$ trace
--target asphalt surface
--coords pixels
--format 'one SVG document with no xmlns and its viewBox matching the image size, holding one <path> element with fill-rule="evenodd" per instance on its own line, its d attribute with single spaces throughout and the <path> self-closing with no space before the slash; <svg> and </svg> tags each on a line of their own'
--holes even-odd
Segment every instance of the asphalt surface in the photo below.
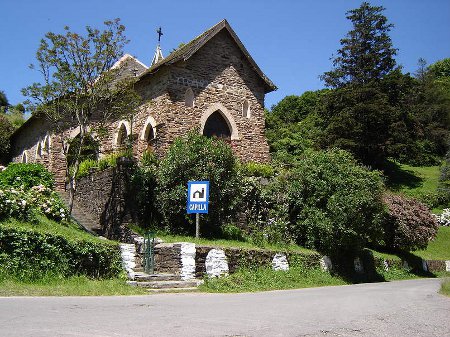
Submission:
<svg viewBox="0 0 450 337">
<path fill-rule="evenodd" d="M 296 290 L 238 294 L 212 294 L 194 293 L 120 297 L 20 297 L 0 298 L 0 336 L 149 336 L 428 336 L 450 336 L 450 298 L 437 294 L 441 279 L 421 279 L 394 282 Z"/>
</svg>

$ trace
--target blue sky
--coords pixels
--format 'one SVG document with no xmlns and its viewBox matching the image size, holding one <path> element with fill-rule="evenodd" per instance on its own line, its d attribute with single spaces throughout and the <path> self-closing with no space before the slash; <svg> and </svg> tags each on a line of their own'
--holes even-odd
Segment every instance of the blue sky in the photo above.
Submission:
<svg viewBox="0 0 450 337">
<path fill-rule="evenodd" d="M 274 1 L 228 0 L 191 1 L 171 0 L 122 1 L 79 0 L 75 1 L 55 0 L 0 0 L 1 15 L 0 24 L 0 90 L 4 90 L 11 104 L 16 104 L 24 100 L 19 90 L 41 79 L 36 71 L 28 69 L 28 65 L 34 62 L 39 40 L 48 32 L 62 32 L 65 25 L 70 26 L 73 31 L 82 32 L 87 24 L 99 28 L 105 20 L 119 17 L 127 28 L 126 35 L 131 40 L 125 50 L 146 64 L 150 64 L 157 42 L 156 27 L 163 26 L 162 50 L 165 56 L 182 42 L 187 42 L 221 20 L 226 18 L 260 67 L 278 87 L 277 91 L 266 96 L 266 106 L 270 108 L 285 96 L 322 88 L 323 84 L 317 77 L 332 68 L 330 58 L 339 47 L 339 41 L 351 28 L 350 22 L 345 18 L 345 11 L 359 7 L 362 1 L 344 0 L 278 0 Z M 398 48 L 397 62 L 403 66 L 405 72 L 414 72 L 417 68 L 417 60 L 422 56 L 429 64 L 450 56 L 450 0 L 395 0 L 389 1 L 371 1 L 371 5 L 383 5 L 386 9 L 385 14 L 395 26 L 391 33 L 394 47 Z"/>
</svg>

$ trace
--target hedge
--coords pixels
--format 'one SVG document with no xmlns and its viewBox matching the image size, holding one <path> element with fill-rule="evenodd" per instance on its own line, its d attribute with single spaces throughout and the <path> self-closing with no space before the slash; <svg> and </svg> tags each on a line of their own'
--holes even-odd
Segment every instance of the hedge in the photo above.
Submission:
<svg viewBox="0 0 450 337">
<path fill-rule="evenodd" d="M 0 278 L 13 277 L 23 280 L 35 280 L 45 277 L 50 274 L 64 277 L 76 275 L 84 275 L 94 278 L 110 278 L 119 276 L 122 270 L 120 250 L 117 244 L 112 242 L 89 239 L 71 239 L 59 234 L 47 233 L 32 229 L 11 227 L 0 223 Z"/>
</svg>

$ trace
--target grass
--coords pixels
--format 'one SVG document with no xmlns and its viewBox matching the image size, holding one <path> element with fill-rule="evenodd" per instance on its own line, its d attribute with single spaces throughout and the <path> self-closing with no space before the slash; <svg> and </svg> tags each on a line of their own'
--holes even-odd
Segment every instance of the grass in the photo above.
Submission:
<svg viewBox="0 0 450 337">
<path fill-rule="evenodd" d="M 258 245 L 249 241 L 244 241 L 221 239 L 215 239 L 197 238 L 189 236 L 177 235 L 173 235 L 162 232 L 157 232 L 156 237 L 160 238 L 166 243 L 187 242 L 191 242 L 197 245 L 209 246 L 219 248 L 231 248 L 254 249 L 264 249 L 278 251 L 295 252 L 309 255 L 317 253 L 316 251 L 296 245 L 270 244 Z M 135 225 L 129 225 L 130 229 L 141 235 L 145 235 L 145 230 Z"/>
<path fill-rule="evenodd" d="M 120 278 L 98 280 L 94 280 L 84 276 L 74 276 L 65 278 L 59 275 L 49 275 L 41 279 L 33 281 L 19 279 L 13 275 L 0 275 L 0 296 L 100 296 L 123 295 L 148 294 L 145 290 L 127 285 L 124 278 Z M 75 240 L 79 240 L 95 242 L 101 241 L 103 243 L 107 242 L 116 245 L 117 243 L 112 241 L 102 240 L 86 232 L 79 229 L 77 225 L 70 223 L 63 224 L 52 221 L 43 216 L 39 216 L 37 225 L 15 219 L 9 219 L 0 222 L 0 229 L 8 227 L 26 229 L 48 234 L 63 236 Z"/>
<path fill-rule="evenodd" d="M 194 237 L 175 235 L 168 235 L 165 234 L 157 236 L 167 243 L 182 242 L 192 242 L 198 245 L 202 245 L 215 247 L 222 248 L 232 248 L 255 249 L 263 249 L 279 251 L 283 251 L 296 252 L 310 255 L 316 253 L 315 251 L 296 245 L 268 244 L 261 245 L 257 245 L 251 242 L 245 241 L 230 240 L 220 239 L 207 239 L 201 238 L 197 239 Z"/>
<path fill-rule="evenodd" d="M 148 294 L 147 290 L 137 287 L 132 287 L 126 284 L 123 279 L 92 280 L 84 276 L 76 276 L 68 278 L 47 278 L 31 283 L 23 282 L 12 279 L 0 280 L 0 296 L 106 296 L 129 295 L 137 295 Z"/>
<path fill-rule="evenodd" d="M 427 249 L 413 252 L 413 254 L 427 260 L 450 260 L 450 227 L 439 227 L 438 234 L 435 240 L 429 243 Z"/>
<path fill-rule="evenodd" d="M 345 285 L 349 283 L 337 276 L 332 275 L 319 269 L 305 269 L 298 267 L 293 267 L 288 271 L 275 271 L 270 268 L 246 269 L 242 268 L 236 272 L 227 277 L 210 279 L 205 279 L 205 283 L 199 287 L 199 291 L 212 292 L 230 293 L 241 292 L 249 292 L 273 290 L 286 289 L 293 289 L 314 287 L 338 285 Z"/>
<path fill-rule="evenodd" d="M 43 216 L 38 216 L 38 223 L 34 224 L 16 219 L 11 218 L 0 222 L 0 226 L 8 227 L 13 228 L 30 229 L 42 233 L 47 233 L 55 235 L 60 235 L 71 239 L 78 240 L 83 240 L 96 241 L 100 240 L 100 239 L 80 229 L 77 224 L 71 223 L 59 223 L 49 219 Z M 106 240 L 102 240 L 103 242 Z"/>
<path fill-rule="evenodd" d="M 401 259 L 400 257 L 392 253 L 382 252 L 370 249 L 370 250 L 373 254 L 374 257 L 377 258 L 385 260 L 398 261 L 402 260 Z"/>
<path fill-rule="evenodd" d="M 450 297 L 450 278 L 446 278 L 442 283 L 440 293 L 449 297 Z"/>
<path fill-rule="evenodd" d="M 386 186 L 392 191 L 406 196 L 415 198 L 429 205 L 433 205 L 437 190 L 440 174 L 440 166 L 431 166 L 417 167 L 404 164 L 399 164 L 391 161 L 385 171 L 387 177 Z M 438 213 L 442 211 L 442 207 L 433 208 L 433 212 Z"/>
</svg>

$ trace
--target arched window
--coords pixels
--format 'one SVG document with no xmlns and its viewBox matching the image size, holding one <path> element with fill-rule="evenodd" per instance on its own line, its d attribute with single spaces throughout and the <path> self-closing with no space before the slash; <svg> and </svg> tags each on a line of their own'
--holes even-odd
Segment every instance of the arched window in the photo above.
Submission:
<svg viewBox="0 0 450 337">
<path fill-rule="evenodd" d="M 194 95 L 193 91 L 190 87 L 186 90 L 185 95 L 185 105 L 188 107 L 194 107 Z"/>
<path fill-rule="evenodd" d="M 156 124 L 157 124 L 155 120 L 152 116 L 149 116 L 146 121 L 144 125 L 144 127 L 141 134 L 141 140 L 145 141 L 147 144 L 147 150 L 152 151 L 155 149 L 153 148 L 156 143 L 156 136 L 157 138 L 156 129 Z"/>
<path fill-rule="evenodd" d="M 148 123 L 144 131 L 144 135 L 143 139 L 149 142 L 153 141 L 156 137 L 156 133 L 154 129 L 154 128 L 151 123 Z"/>
<path fill-rule="evenodd" d="M 245 100 L 243 103 L 242 110 L 242 116 L 246 118 L 250 118 L 250 105 L 248 101 L 249 100 Z"/>
<path fill-rule="evenodd" d="M 26 150 L 25 150 L 22 155 L 22 157 L 21 162 L 24 163 L 28 163 L 28 154 Z"/>
<path fill-rule="evenodd" d="M 126 145 L 128 137 L 130 136 L 131 132 L 131 130 L 129 122 L 123 120 L 119 122 L 119 126 L 117 130 L 114 143 L 116 147 L 121 147 L 125 145 Z"/>
<path fill-rule="evenodd" d="M 43 144 L 43 150 L 44 154 L 48 154 L 50 149 L 50 136 L 47 134 L 44 139 Z"/>
<path fill-rule="evenodd" d="M 210 137 L 214 136 L 220 138 L 227 139 L 231 139 L 231 133 L 230 128 L 227 121 L 219 110 L 217 110 L 210 115 L 206 121 L 204 127 L 203 131 L 203 135 Z"/>
<path fill-rule="evenodd" d="M 40 140 L 37 145 L 36 152 L 36 159 L 41 159 L 42 157 L 42 144 Z"/>
<path fill-rule="evenodd" d="M 80 140 L 81 138 L 79 134 L 73 138 L 69 143 L 69 148 L 67 154 L 67 160 L 69 167 L 74 165 L 79 152 L 79 157 L 78 158 L 79 162 L 89 159 L 96 160 L 98 159 L 99 145 L 97 141 L 90 135 L 85 135 L 83 143 L 80 152 L 79 151 L 80 147 Z"/>
</svg>

